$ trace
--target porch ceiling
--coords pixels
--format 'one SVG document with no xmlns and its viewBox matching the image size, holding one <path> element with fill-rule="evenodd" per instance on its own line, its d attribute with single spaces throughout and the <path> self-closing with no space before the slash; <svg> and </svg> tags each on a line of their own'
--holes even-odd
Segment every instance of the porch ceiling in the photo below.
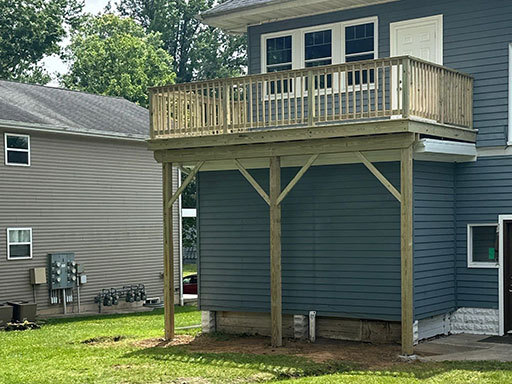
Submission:
<svg viewBox="0 0 512 384">
<path fill-rule="evenodd" d="M 221 28 L 229 32 L 236 33 L 244 33 L 249 25 L 254 25 L 276 21 L 280 20 L 330 12 L 352 8 L 361 7 L 397 1 L 400 0 L 251 0 L 231 0 L 199 15 L 198 18 L 205 23 L 215 27 Z"/>
</svg>

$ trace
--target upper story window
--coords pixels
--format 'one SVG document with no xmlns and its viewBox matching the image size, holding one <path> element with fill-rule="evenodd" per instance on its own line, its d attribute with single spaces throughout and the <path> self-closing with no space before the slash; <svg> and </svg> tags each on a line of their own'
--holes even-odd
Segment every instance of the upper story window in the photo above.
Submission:
<svg viewBox="0 0 512 384">
<path fill-rule="evenodd" d="M 468 263 L 468 267 L 495 268 L 498 263 L 498 239 L 497 224 L 469 224 L 467 228 L 467 241 Z"/>
<path fill-rule="evenodd" d="M 9 260 L 32 259 L 32 228 L 7 228 L 7 259 Z"/>
<path fill-rule="evenodd" d="M 271 72 L 358 61 L 377 58 L 378 49 L 377 45 L 378 17 L 367 18 L 325 25 L 312 28 L 307 28 L 262 35 L 262 72 Z M 356 84 L 368 82 L 368 71 L 362 71 L 363 79 L 359 79 L 360 72 L 356 70 L 355 77 Z M 371 70 L 369 80 L 373 82 L 374 74 Z M 349 75 L 349 86 L 354 82 Z"/>
<path fill-rule="evenodd" d="M 266 70 L 268 72 L 274 72 L 292 69 L 292 35 L 267 39 L 266 44 L 266 65 L 267 63 Z"/>
<path fill-rule="evenodd" d="M 28 135 L 16 134 L 5 133 L 4 136 L 5 160 L 5 165 L 26 166 L 30 166 L 30 138 Z"/>
<path fill-rule="evenodd" d="M 305 35 L 305 67 L 312 67 L 332 64 L 332 29 L 327 30 L 307 33 Z"/>
</svg>

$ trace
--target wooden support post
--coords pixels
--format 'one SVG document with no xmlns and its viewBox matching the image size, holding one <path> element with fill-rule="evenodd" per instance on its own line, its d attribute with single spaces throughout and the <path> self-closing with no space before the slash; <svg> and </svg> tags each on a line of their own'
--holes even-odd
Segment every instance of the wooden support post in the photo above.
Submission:
<svg viewBox="0 0 512 384">
<path fill-rule="evenodd" d="M 172 205 L 169 205 L 172 195 L 172 163 L 163 163 L 163 215 L 164 261 L 164 311 L 165 333 L 165 340 L 172 340 L 174 337 L 174 270 L 173 255 L 174 253 L 172 232 L 173 234 L 172 215 Z"/>
<path fill-rule="evenodd" d="M 273 347 L 278 347 L 282 346 L 282 299 L 281 266 L 281 207 L 278 201 L 279 196 L 281 192 L 281 176 L 280 157 L 270 157 L 270 254 L 270 263 L 271 285 L 270 289 L 271 297 L 271 342 Z"/>
<path fill-rule="evenodd" d="M 192 172 L 189 173 L 187 177 L 178 189 L 170 198 L 168 201 L 168 207 L 171 208 L 174 203 L 179 197 L 187 187 L 201 168 L 204 165 L 205 161 L 201 161 L 196 164 L 196 165 Z"/>
<path fill-rule="evenodd" d="M 413 147 L 411 147 L 401 149 L 401 333 L 402 355 L 413 355 Z"/>
</svg>

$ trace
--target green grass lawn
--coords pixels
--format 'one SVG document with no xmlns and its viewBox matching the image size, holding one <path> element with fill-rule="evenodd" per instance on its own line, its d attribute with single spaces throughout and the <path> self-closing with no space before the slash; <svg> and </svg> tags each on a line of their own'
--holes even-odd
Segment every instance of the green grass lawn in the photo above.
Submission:
<svg viewBox="0 0 512 384">
<path fill-rule="evenodd" d="M 154 347 L 140 340 L 159 338 L 163 333 L 163 321 L 162 310 L 149 313 L 102 316 L 49 321 L 39 330 L 16 332 L 0 332 L 0 384 L 73 383 L 172 383 L 176 384 L 247 383 L 277 382 L 299 384 L 307 383 L 408 384 L 422 383 L 441 384 L 512 383 L 512 364 L 487 362 L 481 363 L 405 364 L 394 367 L 392 371 L 375 371 L 361 370 L 349 362 L 337 362 L 318 364 L 301 357 L 274 355 L 258 355 L 235 353 L 206 353 L 190 352 L 184 346 L 166 347 Z M 200 313 L 193 307 L 177 307 L 177 327 L 200 323 Z M 178 334 L 195 334 L 198 330 L 178 331 Z"/>
<path fill-rule="evenodd" d="M 183 264 L 183 275 L 184 277 L 192 274 L 197 274 L 197 264 Z"/>
</svg>

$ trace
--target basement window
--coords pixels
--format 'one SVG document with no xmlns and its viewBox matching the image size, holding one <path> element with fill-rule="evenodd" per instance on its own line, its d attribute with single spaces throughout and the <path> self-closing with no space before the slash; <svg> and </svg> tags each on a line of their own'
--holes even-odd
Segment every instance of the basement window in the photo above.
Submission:
<svg viewBox="0 0 512 384">
<path fill-rule="evenodd" d="M 11 260 L 32 259 L 32 228 L 7 228 L 7 259 Z"/>
<path fill-rule="evenodd" d="M 468 262 L 468 268 L 496 268 L 498 264 L 498 243 L 497 224 L 469 224 L 467 228 L 467 240 Z"/>
<path fill-rule="evenodd" d="M 4 137 L 5 157 L 5 165 L 24 166 L 30 166 L 30 139 L 29 135 L 15 134 L 5 133 Z"/>
</svg>

